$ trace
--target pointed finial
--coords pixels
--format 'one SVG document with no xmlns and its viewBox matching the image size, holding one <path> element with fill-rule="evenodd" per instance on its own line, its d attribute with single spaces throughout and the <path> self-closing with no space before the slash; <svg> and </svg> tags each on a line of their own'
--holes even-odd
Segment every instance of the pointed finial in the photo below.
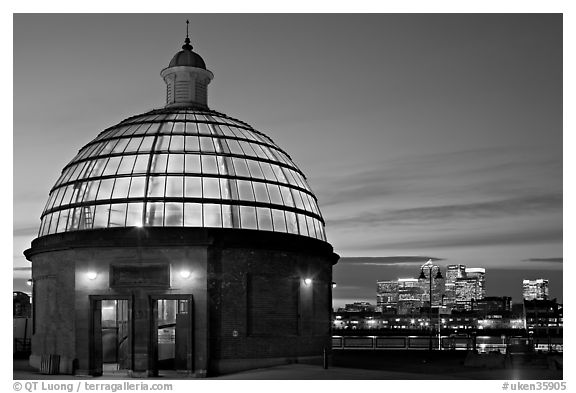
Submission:
<svg viewBox="0 0 576 393">
<path fill-rule="evenodd" d="M 182 46 L 182 49 L 191 51 L 193 48 L 190 44 L 189 33 L 189 29 L 188 31 L 189 25 L 189 21 L 187 18 L 186 22 L 187 26 L 186 27 L 186 32 L 185 45 Z"/>
</svg>

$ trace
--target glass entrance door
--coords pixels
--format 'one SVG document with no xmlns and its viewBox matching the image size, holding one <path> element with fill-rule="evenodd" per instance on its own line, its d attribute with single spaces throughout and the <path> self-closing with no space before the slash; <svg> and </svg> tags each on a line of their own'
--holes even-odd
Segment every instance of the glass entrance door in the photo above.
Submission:
<svg viewBox="0 0 576 393">
<path fill-rule="evenodd" d="M 91 352 L 91 369 L 93 375 L 100 375 L 117 371 L 130 369 L 132 365 L 132 346 L 131 323 L 131 301 L 127 298 L 105 298 L 98 296 L 91 296 L 92 319 Z"/>
<path fill-rule="evenodd" d="M 169 370 L 182 371 L 191 370 L 192 339 L 191 318 L 191 299 L 186 297 L 179 298 L 175 297 L 171 298 L 154 299 L 153 306 L 154 325 L 152 330 L 153 338 L 155 363 L 157 372 L 161 370 Z"/>
</svg>

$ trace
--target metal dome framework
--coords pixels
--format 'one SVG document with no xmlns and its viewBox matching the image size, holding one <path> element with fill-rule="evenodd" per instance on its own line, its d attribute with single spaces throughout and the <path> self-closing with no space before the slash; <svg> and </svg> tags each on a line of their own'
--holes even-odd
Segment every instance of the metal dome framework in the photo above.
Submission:
<svg viewBox="0 0 576 393">
<path fill-rule="evenodd" d="M 105 130 L 83 148 L 65 168 L 52 190 L 41 218 L 39 237 L 56 233 L 103 228 L 126 227 L 213 227 L 249 229 L 289 233 L 325 240 L 324 223 L 315 197 L 301 172 L 286 153 L 268 137 L 245 123 L 205 108 L 190 107 L 159 109 L 131 117 Z"/>
</svg>

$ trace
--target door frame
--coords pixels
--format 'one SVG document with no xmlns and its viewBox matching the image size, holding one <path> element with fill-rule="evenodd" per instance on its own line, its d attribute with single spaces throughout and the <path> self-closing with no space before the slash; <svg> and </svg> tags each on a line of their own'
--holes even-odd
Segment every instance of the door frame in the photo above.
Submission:
<svg viewBox="0 0 576 393">
<path fill-rule="evenodd" d="M 134 308 L 134 300 L 132 295 L 117 295 L 111 294 L 109 295 L 89 295 L 89 311 L 90 315 L 89 338 L 89 366 L 90 374 L 94 376 L 98 376 L 103 374 L 103 355 L 101 346 L 102 338 L 96 340 L 95 334 L 97 333 L 96 324 L 97 320 L 99 323 L 100 336 L 101 334 L 102 321 L 101 318 L 101 301 L 106 300 L 124 300 L 128 301 L 129 311 L 128 309 L 130 340 L 130 364 L 133 365 L 134 359 L 134 346 L 133 348 L 134 330 L 133 316 Z M 98 308 L 100 315 L 98 319 L 95 317 L 95 313 Z M 98 302 L 100 302 L 100 306 L 96 307 Z M 97 343 L 101 344 L 99 349 Z"/>
<path fill-rule="evenodd" d="M 186 370 L 189 374 L 194 372 L 194 337 L 195 333 L 194 324 L 194 303 L 192 294 L 155 294 L 149 295 L 150 321 L 149 356 L 149 369 L 153 371 L 153 375 L 157 376 L 159 371 L 157 367 L 158 357 L 158 340 L 157 317 L 157 300 L 188 300 L 188 315 L 190 330 L 188 337 L 188 344 L 189 351 L 187 355 Z"/>
</svg>

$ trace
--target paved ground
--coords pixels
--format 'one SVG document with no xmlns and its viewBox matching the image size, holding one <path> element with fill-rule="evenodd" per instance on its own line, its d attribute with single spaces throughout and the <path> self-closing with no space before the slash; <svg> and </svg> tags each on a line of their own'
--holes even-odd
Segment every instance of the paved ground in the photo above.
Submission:
<svg viewBox="0 0 576 393">
<path fill-rule="evenodd" d="M 466 354 L 431 356 L 425 353 L 397 353 L 377 354 L 367 352 L 349 353 L 343 354 L 335 354 L 332 360 L 333 366 L 327 369 L 318 364 L 292 364 L 247 371 L 216 377 L 209 379 L 230 380 L 562 380 L 562 370 L 549 369 L 541 359 L 536 362 L 525 362 L 506 369 L 489 369 L 477 367 L 465 367 L 463 363 Z M 44 375 L 37 372 L 28 365 L 27 360 L 14 360 L 13 375 L 13 380 L 26 380 L 51 379 L 55 380 L 80 379 L 86 379 L 86 377 L 59 375 Z M 102 380 L 111 380 L 126 379 L 125 374 L 107 375 L 89 379 Z M 183 379 L 173 374 L 160 379 Z"/>
</svg>

